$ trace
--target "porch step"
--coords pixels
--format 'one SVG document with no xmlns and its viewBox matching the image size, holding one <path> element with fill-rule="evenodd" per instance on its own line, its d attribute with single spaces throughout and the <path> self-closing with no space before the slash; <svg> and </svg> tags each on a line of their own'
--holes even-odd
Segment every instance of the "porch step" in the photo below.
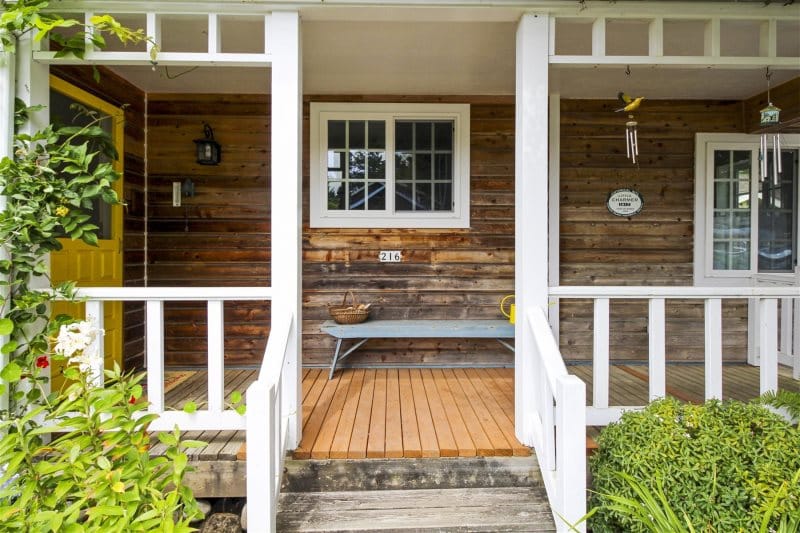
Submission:
<svg viewBox="0 0 800 533">
<path fill-rule="evenodd" d="M 286 461 L 277 520 L 278 532 L 302 532 L 449 532 L 556 531 L 535 457 L 474 457 L 472 458 Z"/>
</svg>

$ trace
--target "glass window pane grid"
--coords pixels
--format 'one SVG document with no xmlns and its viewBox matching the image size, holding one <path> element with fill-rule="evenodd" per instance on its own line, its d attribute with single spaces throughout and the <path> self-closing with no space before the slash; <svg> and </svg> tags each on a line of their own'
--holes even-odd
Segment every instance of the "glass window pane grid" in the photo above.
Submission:
<svg viewBox="0 0 800 533">
<path fill-rule="evenodd" d="M 345 130 L 342 136 L 344 146 L 331 146 L 331 134 L 328 135 L 328 171 L 327 175 L 328 187 L 328 208 L 336 210 L 357 211 L 373 210 L 378 211 L 385 211 L 385 203 L 378 198 L 370 201 L 370 197 L 381 196 L 380 188 L 371 185 L 386 182 L 385 163 L 386 146 L 385 129 L 385 120 L 329 120 L 328 125 L 344 122 Z M 331 197 L 333 193 L 341 197 L 339 204 Z M 341 162 L 331 155 L 338 154 Z M 329 166 L 333 163 L 340 162 L 339 166 Z M 376 128 L 383 131 L 370 131 Z M 373 148 L 372 143 L 378 146 Z M 355 146 L 350 145 L 354 142 Z"/>
<path fill-rule="evenodd" d="M 797 166 L 798 150 L 781 150 L 783 172 L 777 175 L 777 184 L 773 175 L 772 152 L 768 152 L 767 167 L 770 173 L 760 184 L 758 219 L 759 229 L 758 264 L 758 272 L 792 272 L 797 258 L 797 220 L 798 214 L 797 205 L 798 185 Z"/>
<path fill-rule="evenodd" d="M 715 150 L 713 160 L 714 167 L 712 228 L 713 270 L 750 270 L 751 208 L 749 184 L 750 184 L 751 157 L 750 152 L 741 150 Z"/>
<path fill-rule="evenodd" d="M 395 157 L 395 175 L 405 174 L 399 168 L 400 159 L 410 160 L 411 177 L 405 179 L 395 178 L 396 188 L 395 196 L 396 211 L 443 212 L 452 211 L 454 207 L 452 201 L 447 205 L 436 201 L 436 197 L 452 199 L 452 192 L 448 194 L 441 191 L 446 188 L 453 189 L 454 122 L 445 120 L 397 120 L 395 124 L 396 132 L 411 123 L 412 136 L 410 149 L 397 150 Z M 448 124 L 450 131 L 449 149 L 437 148 L 437 125 Z M 437 178 L 437 156 L 449 156 L 449 176 L 445 178 Z M 434 188 L 438 193 L 433 193 Z"/>
</svg>

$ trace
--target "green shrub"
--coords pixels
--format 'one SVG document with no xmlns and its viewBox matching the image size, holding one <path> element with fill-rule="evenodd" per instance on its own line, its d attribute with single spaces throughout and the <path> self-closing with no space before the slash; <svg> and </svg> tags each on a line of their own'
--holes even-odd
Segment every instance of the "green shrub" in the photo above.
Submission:
<svg viewBox="0 0 800 533">
<path fill-rule="evenodd" d="M 590 461 L 594 484 L 591 504 L 600 507 L 589 522 L 595 533 L 624 531 L 635 533 L 649 530 L 628 514 L 613 509 L 615 497 L 637 499 L 636 491 L 625 478 L 638 480 L 648 491 L 663 491 L 667 503 L 681 518 L 685 514 L 696 531 L 737 532 L 758 532 L 766 515 L 771 527 L 777 528 L 783 518 L 800 512 L 800 485 L 795 474 L 800 468 L 800 432 L 779 416 L 756 404 L 710 401 L 703 405 L 682 404 L 673 398 L 655 402 L 643 411 L 626 413 L 619 422 L 608 426 L 600 435 L 598 452 Z"/>
</svg>

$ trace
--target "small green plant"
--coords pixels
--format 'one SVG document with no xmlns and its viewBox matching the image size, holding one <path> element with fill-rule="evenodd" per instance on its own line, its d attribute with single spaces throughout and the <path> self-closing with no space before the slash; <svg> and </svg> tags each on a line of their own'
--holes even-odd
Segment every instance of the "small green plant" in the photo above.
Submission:
<svg viewBox="0 0 800 533">
<path fill-rule="evenodd" d="M 197 441 L 181 441 L 179 429 L 157 435 L 166 448 L 163 456 L 151 457 L 149 453 L 150 439 L 147 428 L 156 415 L 147 414 L 141 385 L 142 375 L 122 374 L 118 367 L 105 373 L 106 387 L 92 387 L 94 360 L 88 348 L 97 332 L 91 332 L 91 326 L 84 322 L 62 327 L 55 352 L 72 363 L 63 373 L 73 382 L 51 403 L 46 399 L 41 406 L 30 409 L 22 416 L 0 422 L 0 464 L 6 465 L 0 480 L 0 531 L 119 532 L 152 531 L 184 532 L 193 531 L 190 522 L 201 517 L 191 491 L 183 482 L 188 460 L 182 449 L 205 445 Z M 43 436 L 49 434 L 55 435 L 49 443 Z"/>
<path fill-rule="evenodd" d="M 682 404 L 673 398 L 655 402 L 643 411 L 626 413 L 618 423 L 609 425 L 600 435 L 598 452 L 590 461 L 594 486 L 591 504 L 597 508 L 589 522 L 595 533 L 623 531 L 630 532 L 672 531 L 749 532 L 760 531 L 765 523 L 768 531 L 790 526 L 800 511 L 800 483 L 796 474 L 800 468 L 800 432 L 777 415 L 754 403 L 710 401 L 703 405 Z M 651 520 L 666 519 L 664 529 L 655 528 L 641 517 L 646 515 Z"/>
<path fill-rule="evenodd" d="M 791 391 L 780 388 L 777 392 L 768 392 L 762 395 L 761 399 L 764 404 L 769 405 L 778 409 L 784 409 L 793 421 L 800 423 L 800 392 Z"/>
</svg>

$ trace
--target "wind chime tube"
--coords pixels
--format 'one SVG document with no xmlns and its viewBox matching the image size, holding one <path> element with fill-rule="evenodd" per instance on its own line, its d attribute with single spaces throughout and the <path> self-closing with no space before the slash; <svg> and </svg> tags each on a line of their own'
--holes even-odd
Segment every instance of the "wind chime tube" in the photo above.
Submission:
<svg viewBox="0 0 800 533">
<path fill-rule="evenodd" d="M 633 131 L 634 149 L 635 155 L 639 156 L 638 147 L 638 130 L 634 126 Z"/>
<path fill-rule="evenodd" d="M 779 183 L 779 172 L 778 167 L 779 153 L 778 142 L 777 140 L 778 136 L 774 134 L 773 139 L 773 173 L 773 182 L 776 187 Z"/>
<path fill-rule="evenodd" d="M 760 178 L 762 182 L 765 178 L 767 173 L 767 138 L 766 134 L 762 134 L 760 140 L 760 146 L 759 155 L 760 159 L 759 163 L 760 169 Z"/>
<path fill-rule="evenodd" d="M 781 154 L 782 150 L 781 143 L 780 134 L 776 134 L 775 136 L 777 143 L 777 167 L 778 173 L 782 173 L 782 159 Z"/>
<path fill-rule="evenodd" d="M 629 158 L 631 157 L 631 149 L 629 132 L 629 128 L 626 127 L 625 135 L 626 139 L 626 157 Z"/>
</svg>

